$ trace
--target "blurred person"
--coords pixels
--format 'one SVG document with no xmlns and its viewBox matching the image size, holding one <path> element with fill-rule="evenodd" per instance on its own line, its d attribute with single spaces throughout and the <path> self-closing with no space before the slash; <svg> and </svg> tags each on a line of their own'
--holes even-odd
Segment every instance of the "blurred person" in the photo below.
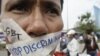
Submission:
<svg viewBox="0 0 100 56">
<path fill-rule="evenodd" d="M 67 56 L 78 56 L 79 50 L 79 44 L 77 39 L 76 41 L 76 37 L 75 39 L 76 35 L 75 37 L 76 31 L 72 29 L 67 32 L 65 38 L 66 36 L 66 43 L 67 41 L 66 48 L 62 50 L 64 51 L 62 52 L 66 53 Z"/>
<path fill-rule="evenodd" d="M 84 41 L 85 45 L 82 52 L 84 52 L 86 49 L 87 53 L 88 54 L 92 56 L 97 56 L 97 50 L 99 50 L 98 44 L 97 43 L 97 39 L 96 41 L 97 37 L 96 38 L 94 34 L 92 34 L 92 29 L 87 29 L 84 35 L 83 36 Z"/>
<path fill-rule="evenodd" d="M 58 44 L 56 49 L 54 53 L 55 56 L 66 56 L 66 51 L 62 51 L 67 48 L 67 42 L 68 44 L 65 33 L 63 34 L 62 35 L 60 39 L 60 43 Z"/>
<path fill-rule="evenodd" d="M 62 35 L 60 39 L 60 51 L 64 51 L 62 50 L 65 49 L 67 46 L 67 42 L 68 44 L 66 37 L 66 33 L 62 33 Z"/>
<path fill-rule="evenodd" d="M 1 16 L 2 14 L 1 18 L 11 18 L 18 23 L 23 30 L 29 35 L 33 38 L 33 36 L 41 36 L 46 35 L 48 34 L 57 32 L 62 30 L 63 26 L 62 18 L 61 14 L 63 6 L 63 0 L 2 0 L 2 5 Z M 7 44 L 11 43 L 12 42 L 11 40 L 7 38 Z M 53 51 L 49 54 L 52 56 Z"/>
</svg>

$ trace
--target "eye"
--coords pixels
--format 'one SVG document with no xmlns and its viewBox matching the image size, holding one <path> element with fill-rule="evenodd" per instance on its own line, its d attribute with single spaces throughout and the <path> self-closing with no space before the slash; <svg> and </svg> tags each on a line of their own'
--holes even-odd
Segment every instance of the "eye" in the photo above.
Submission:
<svg viewBox="0 0 100 56">
<path fill-rule="evenodd" d="M 15 7 L 13 8 L 12 8 L 11 12 L 15 13 L 16 14 L 23 14 L 27 12 L 27 9 L 23 7 Z"/>
<path fill-rule="evenodd" d="M 10 11 L 16 14 L 23 14 L 27 11 L 23 8 L 15 8 Z"/>
<path fill-rule="evenodd" d="M 48 8 L 47 10 L 46 8 L 46 13 L 51 16 L 54 17 L 60 15 L 59 11 L 55 8 Z"/>
<path fill-rule="evenodd" d="M 29 8 L 27 7 L 29 6 L 19 5 L 21 4 L 18 5 L 14 5 L 12 6 L 7 10 L 15 14 L 23 14 L 27 12 Z"/>
</svg>

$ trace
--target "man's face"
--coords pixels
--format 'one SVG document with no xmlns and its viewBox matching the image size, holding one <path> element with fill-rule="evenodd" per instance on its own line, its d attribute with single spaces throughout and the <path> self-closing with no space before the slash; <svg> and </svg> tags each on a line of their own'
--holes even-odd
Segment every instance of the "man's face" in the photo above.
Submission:
<svg viewBox="0 0 100 56">
<path fill-rule="evenodd" d="M 2 2 L 3 6 L 2 4 L 2 14 L 3 18 L 12 18 L 26 31 L 29 35 L 34 36 L 39 36 L 54 32 L 60 31 L 63 27 L 63 24 L 61 16 L 61 7 L 60 0 L 2 0 L 3 4 Z"/>
<path fill-rule="evenodd" d="M 73 34 L 68 34 L 67 37 L 69 38 L 73 38 Z"/>
</svg>

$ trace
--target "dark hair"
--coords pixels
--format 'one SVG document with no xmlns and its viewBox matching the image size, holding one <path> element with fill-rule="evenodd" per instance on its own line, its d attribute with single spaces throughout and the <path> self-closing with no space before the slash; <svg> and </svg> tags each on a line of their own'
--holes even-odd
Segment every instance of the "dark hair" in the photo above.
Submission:
<svg viewBox="0 0 100 56">
<path fill-rule="evenodd" d="M 61 2 L 61 9 L 63 9 L 63 2 L 65 1 L 61 0 L 60 0 Z"/>
<path fill-rule="evenodd" d="M 91 34 L 93 31 L 93 29 L 86 29 L 86 34 Z"/>
</svg>

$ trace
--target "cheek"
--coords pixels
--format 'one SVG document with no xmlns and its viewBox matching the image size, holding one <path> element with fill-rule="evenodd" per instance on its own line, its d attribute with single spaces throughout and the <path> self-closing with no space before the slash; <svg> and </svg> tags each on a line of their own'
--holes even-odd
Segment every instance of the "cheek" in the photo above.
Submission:
<svg viewBox="0 0 100 56">
<path fill-rule="evenodd" d="M 47 22 L 47 25 L 50 32 L 55 32 L 59 31 L 63 29 L 63 21 L 59 18 L 56 19 L 52 21 Z"/>
<path fill-rule="evenodd" d="M 69 37 L 71 35 L 66 35 Z"/>
<path fill-rule="evenodd" d="M 23 20 L 22 19 L 23 19 L 23 16 L 22 15 L 16 15 L 11 13 L 6 13 L 5 14 L 1 16 L 1 18 L 5 18 L 6 19 L 6 18 L 9 19 L 10 18 L 16 21 L 21 27 L 24 27 L 23 24 L 26 24 L 26 23 L 23 23 Z M 22 24 L 23 23 L 23 24 Z"/>
<path fill-rule="evenodd" d="M 23 21 L 21 20 L 25 17 L 22 15 L 17 15 L 10 13 L 4 13 L 6 14 L 2 15 L 2 18 L 8 18 L 9 19 L 10 18 L 14 20 L 18 23 L 21 21 Z"/>
<path fill-rule="evenodd" d="M 14 21 L 18 20 L 18 18 L 22 17 L 19 15 L 15 15 L 11 13 L 4 13 L 6 14 L 2 15 L 2 18 L 8 18 L 9 19 L 10 18 L 16 20 Z"/>
<path fill-rule="evenodd" d="M 18 20 L 19 20 L 26 16 L 27 15 L 23 16 L 25 15 L 21 15 L 10 13 L 6 13 L 2 16 L 5 18 L 11 18 L 15 20 L 15 21 Z"/>
</svg>

